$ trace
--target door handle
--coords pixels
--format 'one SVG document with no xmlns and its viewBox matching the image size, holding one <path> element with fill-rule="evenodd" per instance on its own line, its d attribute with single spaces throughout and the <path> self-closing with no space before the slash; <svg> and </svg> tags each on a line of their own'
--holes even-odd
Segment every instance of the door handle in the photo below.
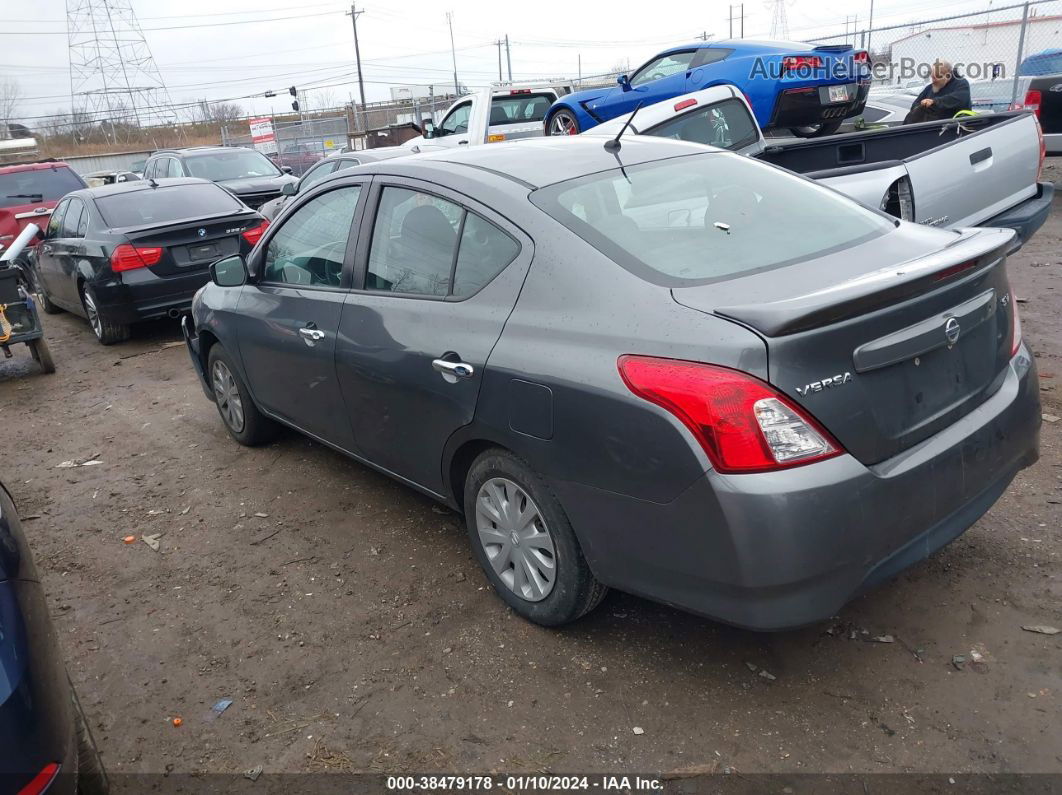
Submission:
<svg viewBox="0 0 1062 795">
<path fill-rule="evenodd" d="M 306 340 L 308 344 L 312 344 L 323 339 L 325 336 L 325 332 L 315 328 L 309 327 L 299 328 L 299 334 Z"/>
<path fill-rule="evenodd" d="M 466 145 L 470 142 L 466 139 L 462 140 L 457 141 L 458 145 Z"/>
<path fill-rule="evenodd" d="M 41 246 L 41 252 L 46 255 L 47 255 L 51 254 L 52 250 L 51 246 L 45 244 Z"/>
<path fill-rule="evenodd" d="M 437 358 L 432 361 L 432 368 L 445 376 L 447 375 L 459 378 L 470 378 L 474 373 L 474 369 L 472 365 L 459 361 L 453 361 L 442 358 Z"/>
</svg>

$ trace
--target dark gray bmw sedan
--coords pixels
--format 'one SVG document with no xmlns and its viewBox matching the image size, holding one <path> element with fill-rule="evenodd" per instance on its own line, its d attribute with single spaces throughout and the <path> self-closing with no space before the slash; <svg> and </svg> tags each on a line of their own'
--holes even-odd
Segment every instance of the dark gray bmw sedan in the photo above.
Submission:
<svg viewBox="0 0 1062 795">
<path fill-rule="evenodd" d="M 588 613 L 611 586 L 743 627 L 779 630 L 831 616 L 849 599 L 951 542 L 990 508 L 1020 469 L 1037 460 L 1040 413 L 1036 368 L 1023 340 L 1005 265 L 1014 233 L 990 229 L 943 231 L 898 221 L 797 176 L 737 155 L 676 141 L 629 137 L 606 147 L 602 139 L 579 137 L 501 144 L 392 160 L 337 174 L 301 193 L 248 256 L 219 260 L 184 325 L 191 358 L 232 437 L 246 445 L 266 442 L 279 424 L 290 426 L 463 512 L 474 551 L 497 594 L 525 618 L 553 626 Z"/>
</svg>

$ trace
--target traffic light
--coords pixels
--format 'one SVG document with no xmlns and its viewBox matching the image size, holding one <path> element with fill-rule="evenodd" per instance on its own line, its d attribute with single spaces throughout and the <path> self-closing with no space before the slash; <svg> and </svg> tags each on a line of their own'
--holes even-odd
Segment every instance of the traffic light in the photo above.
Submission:
<svg viewBox="0 0 1062 795">
<path fill-rule="evenodd" d="M 291 103 L 292 110 L 297 112 L 300 110 L 300 106 L 298 101 L 296 100 Z"/>
<path fill-rule="evenodd" d="M 294 85 L 289 88 L 289 94 L 294 97 L 297 97 L 298 93 L 297 89 Z"/>
</svg>

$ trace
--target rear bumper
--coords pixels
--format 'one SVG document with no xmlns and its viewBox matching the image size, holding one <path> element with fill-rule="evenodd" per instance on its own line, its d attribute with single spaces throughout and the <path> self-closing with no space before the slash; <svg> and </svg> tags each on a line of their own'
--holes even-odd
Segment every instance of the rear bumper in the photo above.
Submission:
<svg viewBox="0 0 1062 795">
<path fill-rule="evenodd" d="M 1037 194 L 1015 207 L 984 222 L 979 226 L 1010 228 L 1018 235 L 1007 254 L 1015 252 L 1036 233 L 1045 222 L 1051 210 L 1055 190 L 1053 183 L 1044 182 L 1038 184 Z"/>
<path fill-rule="evenodd" d="M 1038 380 L 1032 359 L 1022 347 L 1000 389 L 980 407 L 941 432 L 888 461 L 867 468 L 849 454 L 789 471 L 734 476 L 709 472 L 670 504 L 649 503 L 571 483 L 554 483 L 595 575 L 608 585 L 742 627 L 771 631 L 801 626 L 833 616 L 849 599 L 925 558 L 960 535 L 993 505 L 1019 470 L 1037 460 L 1040 417 Z"/>
<path fill-rule="evenodd" d="M 814 86 L 791 89 L 784 89 L 778 94 L 770 120 L 767 127 L 800 127 L 841 120 L 861 113 L 866 104 L 869 91 L 869 83 L 859 83 L 855 100 L 846 103 L 830 104 L 823 103 L 820 91 L 821 86 Z"/>
<path fill-rule="evenodd" d="M 95 283 L 93 287 L 101 313 L 113 322 L 125 324 L 162 317 L 172 314 L 184 314 L 190 311 L 192 299 L 195 293 L 211 279 L 207 269 L 185 275 L 166 277 L 156 276 L 146 269 L 124 272 L 121 280 L 114 279 Z"/>
</svg>

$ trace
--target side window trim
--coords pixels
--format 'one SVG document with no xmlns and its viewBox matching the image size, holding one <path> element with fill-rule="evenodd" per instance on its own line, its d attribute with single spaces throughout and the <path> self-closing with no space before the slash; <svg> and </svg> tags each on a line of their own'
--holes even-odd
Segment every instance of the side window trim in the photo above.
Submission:
<svg viewBox="0 0 1062 795">
<path fill-rule="evenodd" d="M 63 199 L 57 205 L 49 216 L 49 221 L 45 229 L 45 238 L 52 239 L 59 239 L 65 217 L 66 211 L 72 199 Z M 52 228 L 52 224 L 58 215 L 58 221 L 56 227 L 56 234 L 50 234 Z"/>
<path fill-rule="evenodd" d="M 85 204 L 80 198 L 72 197 L 69 201 L 68 207 L 61 224 L 61 233 L 60 237 L 64 239 L 79 239 L 78 230 L 80 226 L 82 217 L 85 212 Z M 72 223 L 74 219 L 70 217 L 71 209 L 76 212 L 80 210 L 77 215 L 77 223 L 70 234 L 68 230 L 68 218 Z"/>
<path fill-rule="evenodd" d="M 298 197 L 302 200 L 300 207 L 331 191 L 360 186 L 360 192 L 351 225 L 344 256 L 344 263 L 339 286 L 306 284 L 300 285 L 263 280 L 264 255 L 272 239 L 299 210 L 285 212 L 284 223 L 270 226 L 252 262 L 253 276 L 250 283 L 266 285 L 273 288 L 335 292 L 346 292 L 351 290 L 352 280 L 355 269 L 354 256 L 360 245 L 363 227 L 362 218 L 366 214 L 367 198 L 371 191 L 373 179 L 371 176 L 353 181 L 327 185 L 325 189 L 319 190 L 314 186 L 303 196 Z"/>
<path fill-rule="evenodd" d="M 631 74 L 631 79 L 632 85 L 640 73 L 647 70 L 652 65 L 657 64 L 669 58 L 673 58 L 680 55 L 691 54 L 691 59 L 689 65 L 687 63 L 686 72 L 693 68 L 693 62 L 698 53 L 698 49 L 688 49 L 670 52 L 666 55 L 659 55 L 654 57 L 648 61 L 641 67 Z M 648 82 L 636 84 L 639 85 L 646 85 L 655 81 L 646 81 Z M 662 80 L 667 78 L 658 78 Z M 675 75 L 667 75 L 670 77 Z"/>
<path fill-rule="evenodd" d="M 354 294 L 392 297 L 398 299 L 410 299 L 459 303 L 473 298 L 487 286 L 528 252 L 533 256 L 534 246 L 529 236 L 513 222 L 493 211 L 489 211 L 473 199 L 455 190 L 412 178 L 383 176 L 373 180 L 369 200 L 362 209 L 353 277 L 349 291 Z M 467 295 L 457 296 L 450 294 L 443 296 L 365 289 L 365 284 L 373 232 L 383 191 L 387 187 L 400 188 L 435 196 L 456 205 L 463 211 L 450 273 L 451 292 L 454 284 L 457 260 L 460 256 L 461 242 L 465 224 L 470 213 L 476 214 L 514 240 L 518 247 L 517 255 L 478 290 Z"/>
</svg>

